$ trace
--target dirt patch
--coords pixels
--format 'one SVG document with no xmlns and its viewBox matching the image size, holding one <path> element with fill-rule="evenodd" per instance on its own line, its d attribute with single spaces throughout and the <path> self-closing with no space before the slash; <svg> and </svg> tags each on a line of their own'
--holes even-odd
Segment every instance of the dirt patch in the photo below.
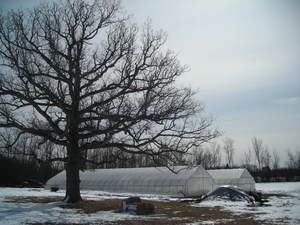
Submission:
<svg viewBox="0 0 300 225">
<path fill-rule="evenodd" d="M 121 205 L 121 200 L 119 199 L 110 199 L 106 200 L 86 200 L 75 203 L 71 203 L 66 205 L 61 205 L 60 208 L 76 209 L 84 213 L 94 213 L 100 211 L 113 211 L 119 209 Z M 36 196 L 28 197 L 21 197 L 17 196 L 19 197 L 10 197 L 5 199 L 5 202 L 9 202 L 30 203 L 48 203 L 59 202 L 63 200 L 62 197 L 34 197 Z"/>
<path fill-rule="evenodd" d="M 283 193 L 264 193 L 263 196 L 264 199 L 269 199 L 271 197 L 276 197 L 280 198 L 285 197 L 292 197 L 294 196 Z"/>
<path fill-rule="evenodd" d="M 27 225 L 117 225 L 116 223 L 108 222 L 103 222 L 101 223 L 29 223 L 31 224 L 27 223 Z"/>
<path fill-rule="evenodd" d="M 28 203 L 49 203 L 62 201 L 62 197 L 39 197 L 33 196 L 23 197 L 20 196 L 16 197 L 7 197 L 5 200 L 5 202 L 11 202 Z"/>
<path fill-rule="evenodd" d="M 227 211 L 221 207 L 195 207 L 188 203 L 180 202 L 154 202 L 150 201 L 155 205 L 155 213 L 165 215 L 168 220 L 164 221 L 160 221 L 160 223 L 148 223 L 151 224 L 166 224 L 164 225 L 173 224 L 182 224 L 198 222 L 209 221 L 218 221 L 218 224 L 242 224 L 240 225 L 247 224 L 251 225 L 254 224 L 262 224 L 254 220 L 252 215 L 248 214 L 235 215 L 231 212 Z M 132 224 L 135 225 L 135 223 L 125 223 L 128 221 L 120 221 L 120 225 L 128 225 Z M 174 221 L 175 217 L 177 219 Z"/>
<path fill-rule="evenodd" d="M 91 224 L 95 225 L 137 225 L 141 224 L 146 225 L 181 225 L 190 223 L 215 221 L 214 222 L 219 225 L 248 225 L 271 224 L 266 221 L 260 221 L 254 220 L 254 214 L 247 213 L 236 215 L 232 212 L 220 207 L 194 207 L 190 202 L 168 201 L 157 201 L 143 200 L 143 202 L 154 204 L 155 210 L 155 215 L 138 217 L 133 219 L 123 220 L 111 222 L 105 221 L 94 223 Z M 118 211 L 121 206 L 121 199 L 106 199 L 104 200 L 86 200 L 76 203 L 59 206 L 63 208 L 76 209 L 82 213 L 86 213 L 87 214 L 102 211 Z M 62 197 L 13 197 L 6 199 L 6 202 L 35 203 L 48 203 L 61 201 Z M 30 223 L 30 225 L 75 225 L 75 224 L 57 223 Z M 273 194 L 267 197 L 275 196 Z M 287 196 L 279 196 L 283 198 Z M 77 225 L 83 225 L 84 224 L 76 224 Z M 83 223 L 86 225 L 89 223 Z"/>
<path fill-rule="evenodd" d="M 75 203 L 73 203 L 61 206 L 62 208 L 77 209 L 84 213 L 88 213 L 87 214 L 91 213 L 95 213 L 99 211 L 113 211 L 118 210 L 121 206 L 121 200 L 119 199 L 110 199 L 108 200 L 96 200 L 98 201 L 92 200 L 86 200 Z"/>
<path fill-rule="evenodd" d="M 268 224 L 267 222 L 254 220 L 253 214 L 246 214 L 234 215 L 232 212 L 228 211 L 221 207 L 196 207 L 187 202 L 171 201 L 157 201 L 143 200 L 143 202 L 154 204 L 156 214 L 149 216 L 136 217 L 135 219 L 115 221 L 113 222 L 107 222 L 91 223 L 95 225 L 141 225 L 139 224 L 147 225 L 181 225 L 189 223 L 212 221 L 219 225 L 251 225 Z M 115 211 L 120 208 L 122 199 L 106 199 L 104 200 L 86 200 L 71 204 L 64 205 L 59 207 L 79 210 L 82 213 L 94 213 L 100 211 Z M 63 199 L 56 197 L 14 197 L 6 200 L 6 201 L 28 203 L 26 202 L 39 203 L 47 203 L 60 201 Z M 64 223 L 30 223 L 33 225 L 67 225 Z M 88 225 L 88 222 L 83 224 Z M 74 224 L 67 224 L 70 225 L 76 225 Z"/>
</svg>

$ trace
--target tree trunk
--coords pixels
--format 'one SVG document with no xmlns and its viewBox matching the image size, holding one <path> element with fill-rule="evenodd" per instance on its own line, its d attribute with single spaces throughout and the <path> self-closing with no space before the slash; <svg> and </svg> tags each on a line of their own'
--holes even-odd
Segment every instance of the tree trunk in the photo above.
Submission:
<svg viewBox="0 0 300 225">
<path fill-rule="evenodd" d="M 80 178 L 79 174 L 80 162 L 80 158 L 78 154 L 74 153 L 74 148 L 73 151 L 68 151 L 68 162 L 67 162 L 65 167 L 66 171 L 66 193 L 64 201 L 68 203 L 74 203 L 79 201 L 82 200 L 80 192 Z"/>
</svg>

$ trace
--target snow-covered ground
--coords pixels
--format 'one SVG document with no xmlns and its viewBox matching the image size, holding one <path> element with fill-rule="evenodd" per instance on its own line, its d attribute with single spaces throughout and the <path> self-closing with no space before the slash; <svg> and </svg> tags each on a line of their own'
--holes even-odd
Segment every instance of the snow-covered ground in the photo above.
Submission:
<svg viewBox="0 0 300 225">
<path fill-rule="evenodd" d="M 258 220 L 262 220 L 267 221 L 271 223 L 278 224 L 300 224 L 300 182 L 284 182 L 280 183 L 256 183 L 256 190 L 265 194 L 271 195 L 270 196 L 264 206 L 248 207 L 249 204 L 245 202 L 204 201 L 195 206 L 205 207 L 210 206 L 212 207 L 217 206 L 221 206 L 230 211 L 236 214 L 252 213 L 254 217 Z"/>
<path fill-rule="evenodd" d="M 17 196 L 26 197 L 64 197 L 64 191 L 52 192 L 48 190 L 36 188 L 0 188 L 0 225 L 18 225 L 30 223 L 44 222 L 57 223 L 94 223 L 113 221 L 132 218 L 137 216 L 123 213 L 115 213 L 111 211 L 104 211 L 96 213 L 88 214 L 81 213 L 73 209 L 66 209 L 58 206 L 65 204 L 62 202 L 46 203 L 26 203 L 4 202 L 12 197 L 19 197 Z M 126 194 L 120 195 L 122 194 L 115 195 L 110 193 L 98 191 L 82 191 L 82 197 L 85 199 L 101 200 L 102 199 L 120 198 L 121 199 L 126 197 Z M 157 195 L 152 197 L 157 198 Z M 150 195 L 145 197 L 151 197 Z"/>
<path fill-rule="evenodd" d="M 262 207 L 258 207 L 257 210 L 259 212 L 263 212 L 259 216 L 260 219 L 265 219 L 278 222 L 282 220 L 282 224 L 300 224 L 300 182 L 291 182 L 287 183 L 258 183 L 256 186 L 257 190 L 261 191 L 263 193 L 278 194 L 282 194 L 281 198 L 280 195 L 271 197 L 270 198 L 268 204 L 271 206 Z"/>
<path fill-rule="evenodd" d="M 40 196 L 44 197 L 51 196 L 64 196 L 64 191 L 59 191 L 54 193 L 43 189 L 17 188 L 0 188 L 0 225 L 18 225 L 37 222 L 68 223 L 95 223 L 119 220 L 136 218 L 138 216 L 122 213 L 114 213 L 110 211 L 100 212 L 87 215 L 72 209 L 63 209 L 58 206 L 64 203 L 59 202 L 44 204 L 46 203 L 25 203 L 5 202 L 8 198 L 13 197 L 20 196 L 24 197 L 29 196 Z M 256 184 L 257 190 L 269 194 L 278 194 L 269 198 L 268 205 L 248 208 L 245 203 L 236 204 L 238 203 L 203 202 L 195 206 L 199 207 L 204 206 L 211 206 L 220 205 L 233 212 L 238 214 L 251 212 L 259 220 L 267 220 L 279 224 L 300 224 L 300 182 L 292 183 L 262 183 Z M 115 194 L 97 191 L 82 191 L 83 198 L 96 200 L 94 199 L 125 198 L 129 194 Z M 174 198 L 164 195 L 141 195 L 144 199 L 161 200 L 174 200 Z M 211 220 L 211 224 L 218 224 Z"/>
</svg>

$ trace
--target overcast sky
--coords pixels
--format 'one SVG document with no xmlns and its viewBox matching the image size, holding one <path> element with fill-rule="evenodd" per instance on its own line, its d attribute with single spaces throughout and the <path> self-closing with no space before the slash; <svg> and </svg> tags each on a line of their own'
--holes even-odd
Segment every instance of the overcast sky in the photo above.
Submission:
<svg viewBox="0 0 300 225">
<path fill-rule="evenodd" d="M 216 117 L 215 125 L 224 132 L 224 136 L 219 139 L 220 143 L 225 136 L 231 138 L 235 141 L 236 153 L 236 163 L 243 151 L 247 151 L 251 144 L 251 138 L 255 136 L 261 138 L 271 149 L 276 148 L 284 156 L 287 149 L 300 151 L 300 1 L 295 0 L 158 0 L 123 0 L 122 4 L 128 13 L 133 15 L 133 21 L 142 24 L 147 18 L 151 19 L 154 27 L 166 31 L 168 35 L 167 47 L 178 53 L 178 57 L 182 63 L 188 65 L 190 69 L 178 82 L 198 90 L 197 98 L 206 104 L 206 112 Z M 0 0 L 0 8 L 5 9 L 23 7 L 30 7 L 36 4 L 39 0 Z"/>
</svg>

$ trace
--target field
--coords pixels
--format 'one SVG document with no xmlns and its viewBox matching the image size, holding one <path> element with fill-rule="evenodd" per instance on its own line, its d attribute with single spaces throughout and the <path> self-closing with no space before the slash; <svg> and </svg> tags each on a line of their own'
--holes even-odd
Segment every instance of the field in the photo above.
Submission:
<svg viewBox="0 0 300 225">
<path fill-rule="evenodd" d="M 300 182 L 292 183 L 260 183 L 256 184 L 257 191 L 262 191 L 268 202 L 262 206 L 251 207 L 242 202 L 223 202 L 217 201 L 213 202 L 191 203 L 187 201 L 181 202 L 186 199 L 163 195 L 138 195 L 145 201 L 154 204 L 155 208 L 155 214 L 146 216 L 139 216 L 126 213 L 117 213 L 115 212 L 120 206 L 122 200 L 130 195 L 125 193 L 118 194 L 96 191 L 82 191 L 82 195 L 85 201 L 79 204 L 67 205 L 60 201 L 64 195 L 64 191 L 59 191 L 55 193 L 42 189 L 14 188 L 0 188 L 0 225 L 17 225 L 22 224 L 49 225 L 84 224 L 97 225 L 108 224 L 129 225 L 148 224 L 146 225 L 159 224 L 167 225 L 176 224 L 187 224 L 191 225 L 210 224 L 284 224 L 300 224 Z"/>
</svg>

